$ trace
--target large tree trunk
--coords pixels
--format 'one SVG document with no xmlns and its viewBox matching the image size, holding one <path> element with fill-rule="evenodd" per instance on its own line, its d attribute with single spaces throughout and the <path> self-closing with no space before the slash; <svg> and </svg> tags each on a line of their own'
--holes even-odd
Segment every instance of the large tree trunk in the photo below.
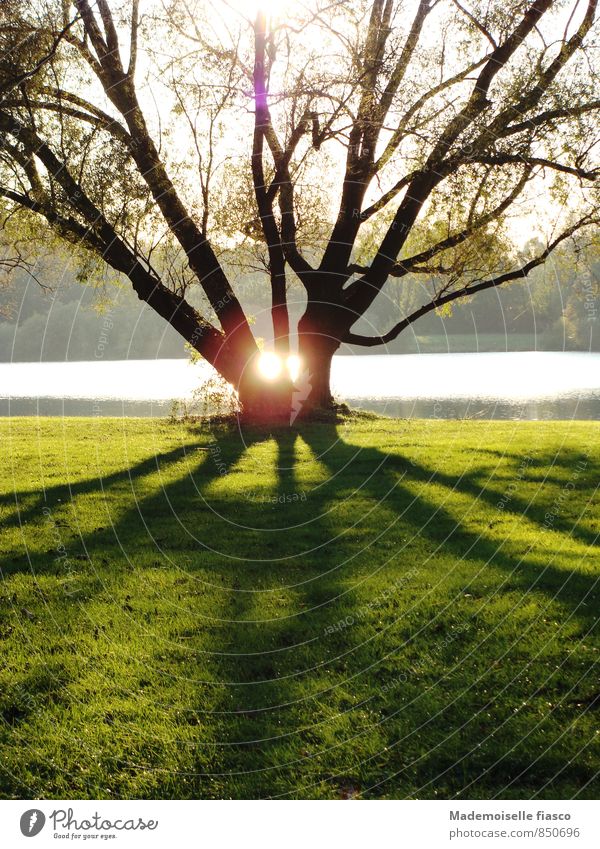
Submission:
<svg viewBox="0 0 600 849">
<path fill-rule="evenodd" d="M 292 406 L 295 417 L 310 418 L 315 412 L 332 411 L 334 403 L 330 385 L 332 357 L 340 345 L 339 333 L 333 330 L 334 323 L 325 316 L 325 322 L 322 315 L 316 316 L 309 307 L 298 324 L 299 354 L 301 362 L 301 374 L 296 382 L 294 394 L 292 398 Z"/>
<path fill-rule="evenodd" d="M 330 386 L 332 357 L 341 344 L 337 333 L 325 330 L 321 317 L 316 317 L 314 311 L 308 310 L 298 324 L 299 354 L 301 364 L 300 373 L 293 383 L 285 367 L 276 380 L 270 380 L 260 373 L 258 354 L 243 364 L 240 356 L 239 378 L 235 383 L 239 396 L 242 417 L 247 423 L 293 425 L 295 421 L 319 417 L 334 410 L 334 403 Z"/>
<path fill-rule="evenodd" d="M 290 415 L 293 387 L 287 371 L 283 369 L 280 377 L 274 380 L 269 380 L 262 376 L 258 368 L 258 357 L 254 356 L 244 367 L 237 387 L 243 419 L 249 423 L 264 424 L 272 423 L 279 424 L 290 424 Z"/>
</svg>

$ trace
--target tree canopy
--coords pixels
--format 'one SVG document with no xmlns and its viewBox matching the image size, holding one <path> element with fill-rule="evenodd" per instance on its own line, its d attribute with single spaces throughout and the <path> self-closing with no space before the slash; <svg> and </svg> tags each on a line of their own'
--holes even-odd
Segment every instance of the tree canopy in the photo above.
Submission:
<svg viewBox="0 0 600 849">
<path fill-rule="evenodd" d="M 248 408 L 266 403 L 256 374 L 257 344 L 235 289 L 236 261 L 259 272 L 270 289 L 274 349 L 284 358 L 290 350 L 289 293 L 305 305 L 298 332 L 300 354 L 310 378 L 312 406 L 329 403 L 329 360 L 342 341 L 369 347 L 390 342 L 419 317 L 485 290 L 522 278 L 569 240 L 596 238 L 598 220 L 599 126 L 597 0 L 509 0 L 502 4 L 485 0 L 388 0 L 270 4 L 247 17 L 249 4 L 188 0 L 9 0 L 0 8 L 0 187 L 8 234 L 17 218 L 33 240 L 50 233 L 97 257 L 130 280 L 135 292 L 166 320 L 236 388 Z M 398 314 L 391 299 L 388 325 L 365 330 L 371 306 L 386 295 L 386 282 L 423 275 L 430 281 L 428 299 L 406 315 Z M 276 391 L 288 406 L 293 384 L 285 374 Z M 9 265 L 16 239 L 2 249 Z M 191 289 L 203 293 L 192 306 Z"/>
</svg>

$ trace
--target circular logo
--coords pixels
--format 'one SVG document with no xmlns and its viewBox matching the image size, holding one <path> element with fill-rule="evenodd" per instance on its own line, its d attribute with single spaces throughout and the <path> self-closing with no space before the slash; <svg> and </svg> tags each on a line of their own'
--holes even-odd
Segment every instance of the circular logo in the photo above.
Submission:
<svg viewBox="0 0 600 849">
<path fill-rule="evenodd" d="M 23 835 L 29 837 L 35 836 L 41 832 L 45 824 L 45 815 L 40 809 L 30 809 L 23 813 L 20 820 L 20 828 Z"/>
</svg>

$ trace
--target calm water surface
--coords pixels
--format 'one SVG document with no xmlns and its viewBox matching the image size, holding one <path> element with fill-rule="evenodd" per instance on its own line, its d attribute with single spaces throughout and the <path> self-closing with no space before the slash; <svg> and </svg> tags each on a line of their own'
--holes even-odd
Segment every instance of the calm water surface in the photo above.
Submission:
<svg viewBox="0 0 600 849">
<path fill-rule="evenodd" d="M 352 405 L 394 416 L 454 418 L 556 418 L 600 419 L 600 353 L 519 352 L 515 353 L 486 353 L 343 356 L 334 358 L 332 377 L 334 393 Z M 188 399 L 211 371 L 206 364 L 190 365 L 187 360 L 146 360 L 0 364 L 0 415 L 168 415 L 173 400 Z"/>
</svg>

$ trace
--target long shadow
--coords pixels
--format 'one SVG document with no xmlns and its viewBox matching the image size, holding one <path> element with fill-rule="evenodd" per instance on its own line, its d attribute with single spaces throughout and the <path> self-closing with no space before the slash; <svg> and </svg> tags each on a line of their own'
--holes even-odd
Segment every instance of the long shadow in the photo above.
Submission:
<svg viewBox="0 0 600 849">
<path fill-rule="evenodd" d="M 503 549 L 484 534 L 476 534 L 467 530 L 457 517 L 440 505 L 405 487 L 400 480 L 405 475 L 407 481 L 424 485 L 441 484 L 450 492 L 464 494 L 495 507 L 502 498 L 503 491 L 482 483 L 478 470 L 453 476 L 408 460 L 398 455 L 384 455 L 376 449 L 350 446 L 340 439 L 336 429 L 331 427 L 327 439 L 332 448 L 321 453 L 321 459 L 332 469 L 350 465 L 358 456 L 368 467 L 381 469 L 377 477 L 369 479 L 365 485 L 376 494 L 381 491 L 381 477 L 388 481 L 386 504 L 399 514 L 409 508 L 418 518 L 416 526 L 429 540 L 459 558 L 469 551 L 470 558 L 508 570 L 524 590 L 536 586 L 571 607 L 575 596 L 577 607 L 597 586 L 597 578 L 579 573 L 566 576 L 564 571 L 550 564 L 545 564 L 542 577 L 539 568 L 528 564 Z M 539 507 L 511 491 L 509 512 L 526 518 L 544 528 L 544 515 L 548 506 Z M 598 534 L 589 533 L 574 527 L 558 513 L 551 526 L 553 530 L 567 534 L 590 546 L 597 544 Z M 311 436 L 315 432 L 308 428 L 302 435 L 316 452 L 320 445 Z M 579 615 L 595 618 L 596 612 L 592 609 Z"/>
<path fill-rule="evenodd" d="M 106 637 L 110 651 L 119 651 L 118 638 L 111 636 L 115 618 L 125 615 L 128 625 L 137 636 L 148 630 L 147 619 L 137 618 L 131 604 L 132 596 L 119 594 L 119 584 L 131 574 L 144 573 L 139 560 L 173 571 L 179 553 L 187 547 L 191 550 L 202 547 L 193 532 L 186 534 L 186 520 L 192 529 L 197 516 L 209 512 L 201 497 L 189 508 L 194 498 L 235 465 L 257 436 L 242 440 L 210 435 L 199 428 L 197 439 L 162 455 L 154 454 L 127 469 L 66 485 L 61 484 L 31 493 L 36 501 L 20 511 L 13 524 L 28 529 L 33 543 L 23 556 L 10 553 L 0 559 L 0 575 L 4 581 L 20 573 L 33 577 L 33 583 L 19 583 L 20 590 L 3 597 L 0 607 L 0 638 L 9 637 L 19 645 L 10 684 L 0 699 L 0 737 L 5 745 L 33 745 L 26 724 L 30 718 L 35 722 L 59 703 L 65 702 L 65 717 L 73 716 L 84 704 L 77 695 L 69 703 L 67 687 L 80 688 L 91 673 L 89 660 L 83 656 L 76 667 L 52 656 L 62 653 L 61 644 L 84 646 L 92 633 L 94 641 Z M 35 795 L 60 796 L 69 785 L 75 787 L 81 765 L 75 757 L 75 771 L 69 774 L 69 766 L 45 763 L 43 749 L 29 753 L 38 766 L 34 776 L 24 763 L 26 779 L 0 771 L 0 796 L 8 797 Z M 80 498 L 92 495 L 106 508 L 101 527 L 86 531 L 77 520 Z M 44 507 L 52 507 L 53 547 L 46 552 L 34 544 L 36 522 L 47 532 Z M 149 667 L 147 658 L 136 657 L 137 645 L 124 643 L 119 649 L 127 659 L 128 673 Z M 187 457 L 189 462 L 186 474 L 169 481 L 171 466 Z M 95 621 L 89 609 L 102 600 L 109 610 L 108 619 Z M 157 473 L 166 478 L 147 493 L 147 478 Z M 66 732 L 83 753 L 89 745 L 84 737 L 78 741 L 76 733 Z M 90 796 L 102 791 L 98 786 L 84 784 L 79 791 Z M 106 752 L 106 767 L 110 775 L 115 758 Z M 112 506 L 126 503 L 127 508 L 113 517 Z M 108 667 L 104 676 L 108 688 L 115 685 Z M 58 544 L 67 546 L 66 557 L 56 556 Z M 39 644 L 38 629 L 43 627 L 44 653 Z M 76 531 L 71 534 L 71 514 L 75 516 Z M 46 578 L 59 577 L 58 583 L 49 584 Z M 24 666 L 19 651 L 24 650 L 27 661 Z M 168 602 L 168 613 L 178 606 Z M 143 597 L 146 586 L 135 590 Z M 114 493 L 125 484 L 126 492 Z M 18 506 L 22 493 L 15 494 Z M 160 655 L 160 648 L 150 654 Z"/>
<path fill-rule="evenodd" d="M 506 719 L 495 711 L 490 693 L 507 692 L 506 704 L 518 705 L 529 688 L 514 683 L 509 654 L 503 669 L 490 664 L 495 653 L 476 655 L 493 635 L 480 632 L 486 594 L 502 592 L 503 579 L 480 590 L 482 603 L 474 611 L 468 570 L 477 578 L 487 563 L 504 575 L 511 591 L 523 595 L 532 592 L 561 607 L 584 630 L 596 620 L 592 599 L 597 583 L 593 576 L 520 559 L 489 536 L 468 530 L 428 487 L 432 482 L 469 498 L 483 498 L 477 470 L 457 477 L 432 471 L 401 456 L 348 444 L 335 426 L 317 425 L 266 433 L 222 434 L 214 448 L 191 456 L 186 475 L 169 479 L 169 466 L 187 456 L 188 445 L 160 457 L 161 485 L 147 493 L 143 479 L 157 471 L 157 459 L 151 456 L 128 471 L 72 485 L 69 497 L 106 493 L 130 479 L 136 503 L 117 516 L 109 529 L 81 535 L 82 548 L 101 584 L 88 587 L 83 607 L 111 584 L 113 564 L 101 560 L 116 543 L 127 563 L 122 581 L 155 556 L 166 570 L 176 569 L 181 588 L 180 600 L 164 594 L 164 615 L 173 617 L 169 630 L 152 637 L 153 603 L 143 607 L 146 586 L 127 604 L 131 630 L 150 634 L 143 656 L 135 657 L 125 644 L 128 678 L 119 683 L 129 689 L 144 678 L 144 694 L 163 714 L 172 739 L 169 754 L 153 740 L 130 741 L 128 760 L 104 752 L 109 794 L 183 798 L 332 797 L 379 796 L 436 795 L 430 784 L 443 775 L 442 791 L 459 793 L 476 775 L 486 773 L 480 788 L 509 784 L 511 763 L 524 764 L 522 781 L 508 795 L 529 795 L 555 772 L 556 753 L 527 772 L 527 751 L 506 759 L 485 741 Z M 435 560 L 441 554 L 461 564 L 458 576 L 441 576 Z M 585 781 L 593 776 L 593 762 L 574 765 L 570 778 Z M 146 757 L 145 784 L 136 784 L 142 749 L 156 753 Z M 82 796 L 102 792 L 82 778 L 74 786 Z M 40 795 L 51 796 L 58 777 L 53 773 Z M 31 563 L 34 573 L 44 573 L 44 559 Z M 493 651 L 513 644 L 504 634 Z M 276 447 L 275 469 L 270 468 L 272 439 Z M 504 740 L 512 739 L 512 712 Z M 39 503 L 27 517 L 33 522 L 41 508 Z M 208 448 L 205 437 L 191 447 Z M 11 560 L 0 566 L 15 570 Z"/>
<path fill-rule="evenodd" d="M 345 787 L 358 786 L 356 778 L 321 764 L 328 751 L 336 758 L 344 744 L 344 732 L 356 703 L 351 693 L 352 680 L 375 661 L 368 646 L 358 659 L 349 646 L 341 646 L 332 637 L 356 615 L 356 601 L 351 584 L 358 568 L 350 559 L 354 549 L 343 541 L 343 530 L 333 519 L 338 484 L 328 476 L 308 487 L 299 477 L 297 451 L 302 435 L 284 427 L 271 434 L 276 444 L 276 476 L 271 493 L 263 493 L 264 500 L 247 505 L 236 505 L 236 516 L 241 527 L 253 520 L 265 529 L 255 550 L 241 539 L 240 548 L 248 551 L 249 559 L 244 563 L 245 583 L 234 585 L 226 612 L 227 626 L 224 641 L 226 650 L 219 662 L 220 681 L 227 682 L 226 697 L 212 712 L 220 731 L 215 742 L 220 772 L 215 776 L 206 773 L 203 761 L 198 761 L 190 795 L 205 796 L 212 780 L 238 798 L 262 798 L 289 794 L 289 773 L 295 773 L 308 760 L 313 761 L 307 783 L 325 785 L 328 794 L 339 795 Z M 270 533 L 278 537 L 276 550 L 284 555 L 252 563 L 250 558 L 269 551 L 263 535 Z M 340 735 L 323 754 L 319 753 L 322 730 L 333 721 Z M 357 639 L 360 623 L 353 623 L 353 641 Z M 287 603 L 280 604 L 280 593 L 288 595 Z M 259 584 L 259 592 L 247 591 Z"/>
<path fill-rule="evenodd" d="M 204 447 L 203 441 L 196 444 L 186 445 L 160 455 L 154 454 L 126 469 L 113 472 L 105 476 L 100 475 L 72 483 L 61 483 L 45 488 L 43 492 L 38 488 L 30 490 L 21 490 L 17 493 L 10 493 L 2 496 L 2 502 L 6 507 L 14 508 L 13 515 L 3 519 L 3 527 L 20 527 L 38 518 L 44 507 L 54 507 L 66 504 L 80 496 L 104 491 L 108 492 L 113 486 L 124 483 L 129 483 L 133 489 L 135 481 L 155 472 L 168 465 L 184 458 L 197 448 Z"/>
<path fill-rule="evenodd" d="M 487 503 L 494 508 L 503 503 L 502 509 L 519 516 L 525 516 L 529 521 L 534 522 L 542 529 L 565 533 L 587 545 L 596 545 L 599 535 L 574 524 L 565 513 L 565 505 L 571 493 L 576 491 L 576 485 L 584 484 L 588 487 L 598 479 L 598 471 L 593 462 L 586 462 L 585 469 L 580 472 L 578 465 L 582 460 L 582 454 L 564 450 L 559 456 L 538 457 L 525 464 L 521 457 L 513 469 L 516 478 L 520 476 L 524 484 L 536 483 L 540 485 L 535 498 L 528 499 L 518 494 L 514 488 L 508 488 L 511 479 L 504 480 L 504 487 L 490 485 L 494 473 L 483 474 L 478 469 L 455 476 L 447 475 L 437 469 L 423 467 L 429 478 L 453 490 L 457 489 Z M 559 488 L 558 497 L 555 492 L 549 499 L 544 497 L 541 488 L 551 485 Z M 535 474 L 537 467 L 546 468 L 554 466 L 555 474 Z M 561 469 L 563 474 L 556 474 Z"/>
<path fill-rule="evenodd" d="M 425 487 L 433 481 L 470 497 L 481 494 L 470 477 L 434 476 L 430 471 L 403 458 L 345 443 L 334 426 L 303 427 L 297 436 L 285 430 L 274 434 L 278 448 L 278 492 L 283 495 L 302 489 L 293 467 L 296 445 L 304 441 L 327 470 L 327 480 L 310 490 L 309 507 L 287 511 L 288 533 L 298 551 L 299 565 L 288 560 L 261 565 L 261 578 L 276 586 L 282 575 L 296 593 L 293 614 L 255 622 L 256 595 L 241 592 L 232 598 L 227 646 L 231 653 L 220 662 L 222 680 L 228 682 L 235 696 L 224 705 L 219 749 L 221 769 L 227 766 L 226 787 L 238 797 L 290 795 L 289 773 L 304 774 L 306 784 L 299 783 L 294 795 L 354 795 L 366 784 L 376 788 L 381 767 L 372 761 L 397 745 L 395 722 L 403 708 L 381 707 L 383 689 L 408 667 L 401 640 L 383 650 L 372 621 L 374 609 L 367 598 L 361 602 L 355 588 L 388 564 L 365 564 L 365 557 L 355 557 L 362 521 L 353 505 L 360 495 L 392 512 L 389 523 L 427 540 L 427 561 L 439 549 L 479 571 L 488 563 L 506 572 L 511 591 L 523 596 L 534 591 L 561 605 L 586 625 L 596 620 L 593 606 L 581 607 L 591 598 L 598 582 L 577 572 L 568 573 L 550 564 L 541 569 L 501 548 L 496 541 L 466 530 L 448 510 L 414 491 L 413 484 Z M 435 739 L 441 717 L 464 730 L 491 705 L 486 697 L 475 694 L 465 717 L 456 706 L 446 707 L 430 693 L 420 730 Z M 416 632 L 438 631 L 436 657 L 445 654 L 445 634 L 451 632 L 452 608 L 468 587 L 468 583 L 452 590 L 444 610 L 433 616 L 430 610 L 414 616 Z M 446 771 L 447 753 L 439 750 L 418 767 L 418 755 L 395 786 L 402 787 L 416 769 L 423 783 Z M 352 740 L 360 752 L 367 737 L 381 742 L 373 755 L 366 745 L 361 769 L 345 755 Z M 399 578 L 411 575 L 410 546 L 406 560 L 396 559 L 394 569 Z M 308 518 L 317 553 L 307 545 L 308 535 L 293 525 Z M 508 766 L 491 770 L 491 781 L 508 781 Z M 207 774 L 192 785 L 199 795 L 206 794 Z M 413 690 L 411 721 L 421 692 Z M 407 611 L 399 609 L 396 625 Z M 467 753 L 471 742 L 460 741 Z M 591 773 L 587 766 L 581 769 L 589 779 Z M 544 775 L 544 764 L 535 766 Z M 547 758 L 546 772 L 553 767 Z"/>
</svg>

